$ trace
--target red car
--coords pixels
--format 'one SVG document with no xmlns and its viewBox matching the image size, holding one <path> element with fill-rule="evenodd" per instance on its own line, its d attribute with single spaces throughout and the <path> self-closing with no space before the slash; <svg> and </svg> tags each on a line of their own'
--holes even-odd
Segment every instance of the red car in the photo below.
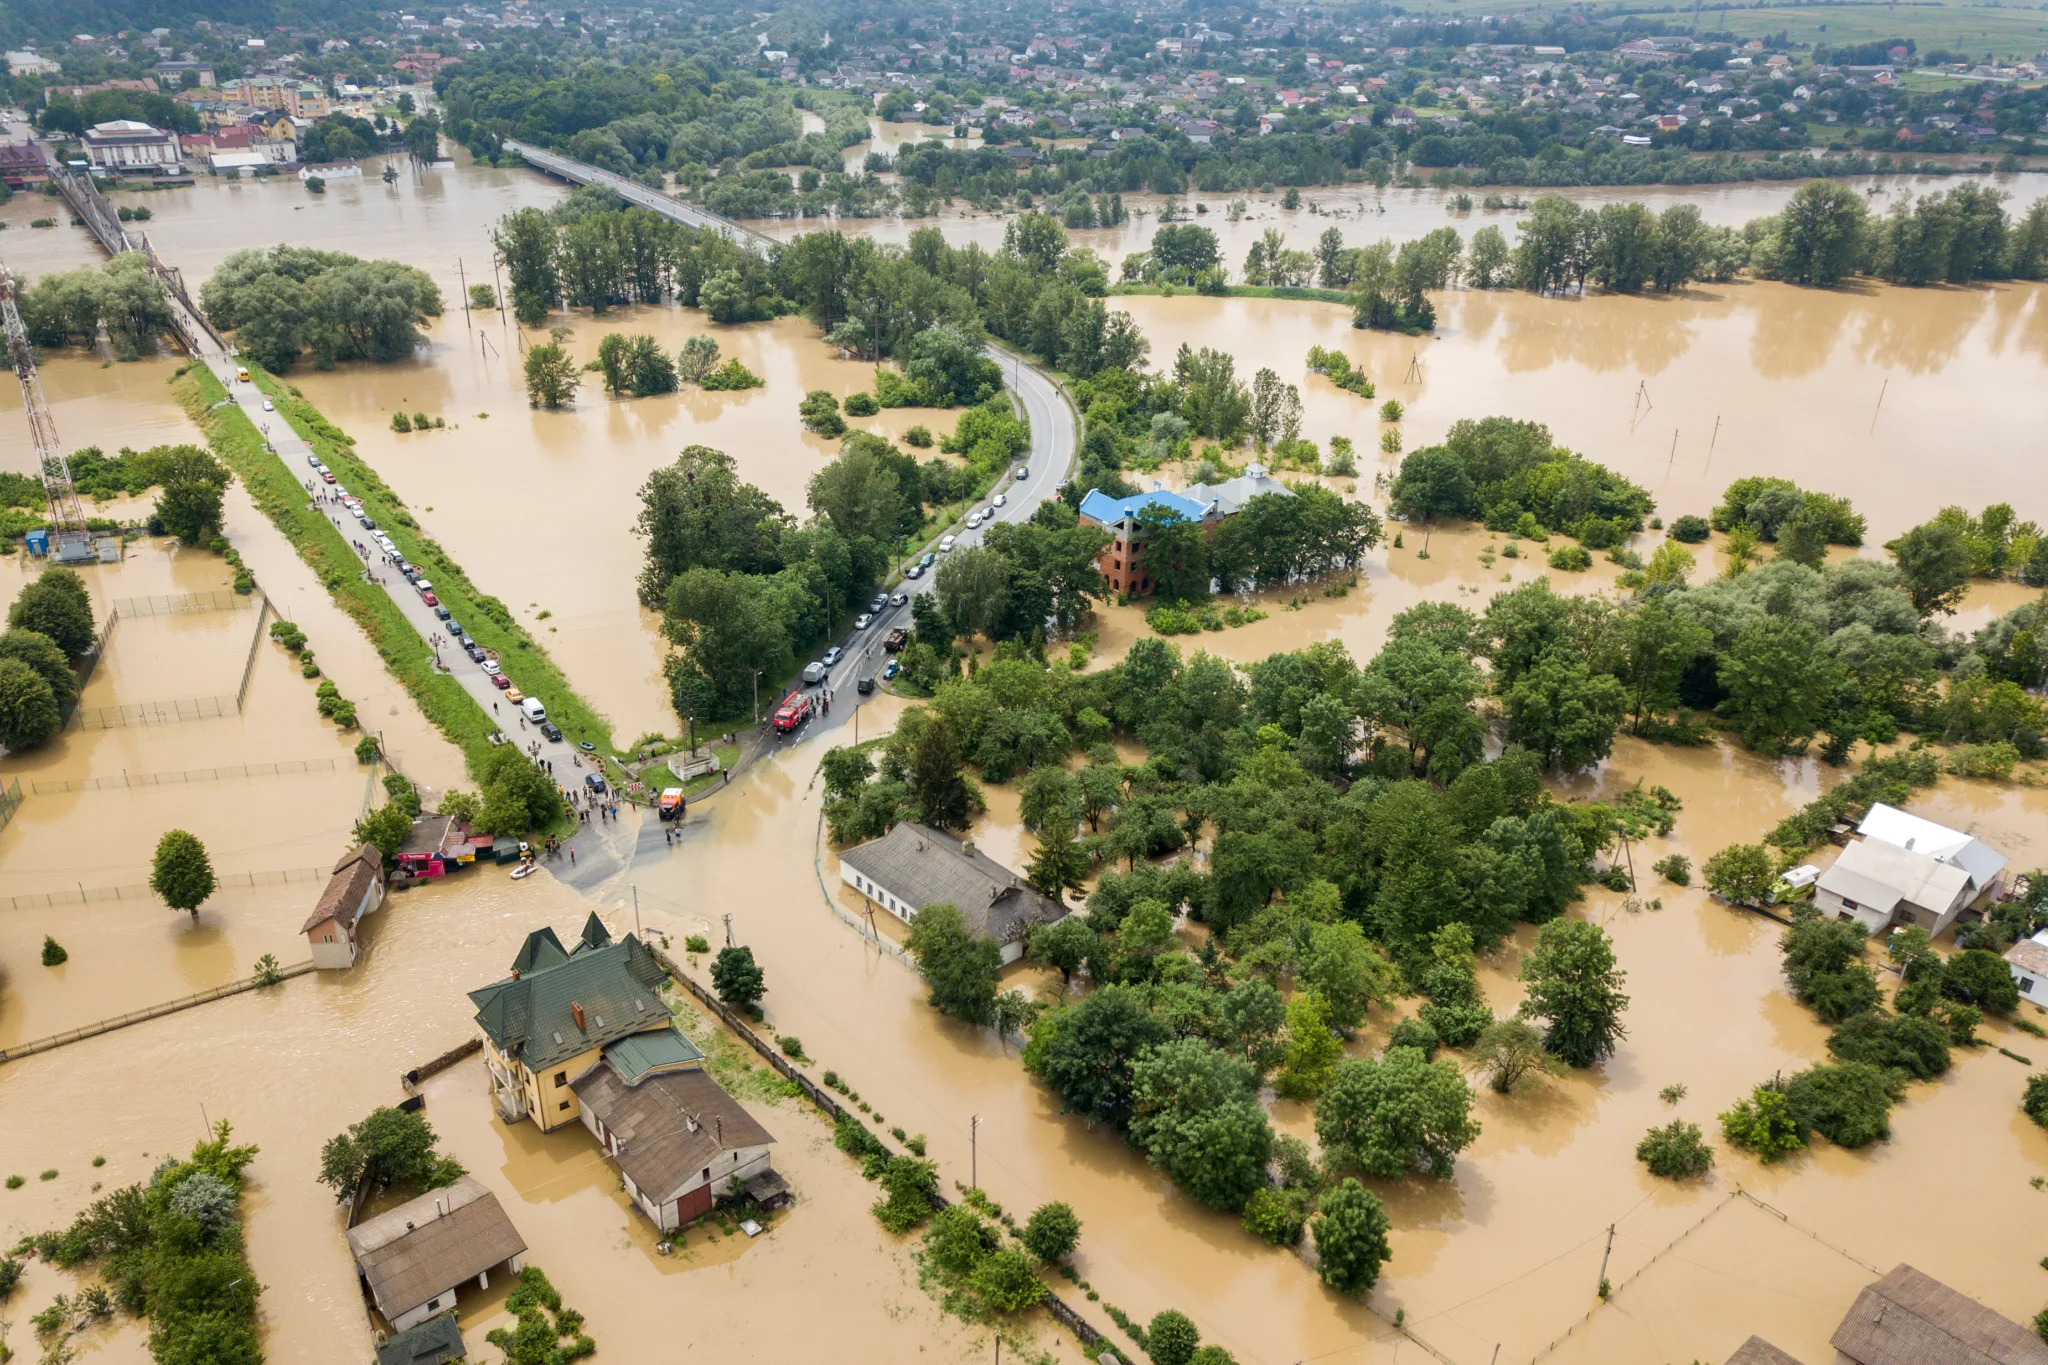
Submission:
<svg viewBox="0 0 2048 1365">
<path fill-rule="evenodd" d="M 510 688 L 511 684 L 509 677 L 501 673 L 491 674 L 491 681 L 494 686 L 502 690 Z"/>
<path fill-rule="evenodd" d="M 332 471 L 324 469 L 320 473 L 325 484 L 336 484 L 336 478 Z"/>
<path fill-rule="evenodd" d="M 808 695 L 797 694 L 792 696 L 773 714 L 772 725 L 778 732 L 789 733 L 798 728 L 810 718 L 811 704 Z"/>
<path fill-rule="evenodd" d="M 421 593 L 421 599 L 423 603 L 429 607 L 435 607 L 439 605 L 437 596 L 431 592 Z"/>
</svg>

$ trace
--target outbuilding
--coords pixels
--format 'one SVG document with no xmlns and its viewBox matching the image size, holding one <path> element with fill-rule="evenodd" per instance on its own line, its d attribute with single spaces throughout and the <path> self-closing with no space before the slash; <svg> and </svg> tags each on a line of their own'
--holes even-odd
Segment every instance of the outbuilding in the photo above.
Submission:
<svg viewBox="0 0 2048 1365">
<path fill-rule="evenodd" d="M 435 1190 L 370 1219 L 347 1232 L 347 1241 L 377 1311 L 400 1333 L 455 1305 L 458 1288 L 471 1281 L 488 1289 L 489 1271 L 502 1265 L 510 1275 L 520 1272 L 526 1246 L 493 1194 L 471 1176 L 463 1176 L 447 1188 Z"/>
<path fill-rule="evenodd" d="M 998 943 L 1004 964 L 1021 958 L 1030 928 L 1062 919 L 1068 910 L 969 842 L 916 822 L 903 822 L 878 839 L 845 851 L 841 856 L 841 881 L 906 924 L 926 906 L 942 904 L 956 906 L 968 931 Z"/>
<path fill-rule="evenodd" d="M 2040 1004 L 2048 1004 L 2048 929 L 2044 929 L 2027 939 L 2014 944 L 2003 954 L 2009 970 L 2014 978 L 2022 998 Z"/>
<path fill-rule="evenodd" d="M 341 860 L 333 870 L 318 902 L 301 929 L 308 940 L 315 969 L 344 970 L 352 966 L 358 952 L 360 920 L 380 907 L 386 892 L 381 853 L 373 846 L 364 842 Z"/>
<path fill-rule="evenodd" d="M 2037 1335 L 1907 1264 L 1901 1264 L 1861 1293 L 1831 1338 L 1831 1344 L 1853 1365 L 2048 1365 L 2048 1345 Z"/>
<path fill-rule="evenodd" d="M 669 1039 L 689 1045 L 675 1035 L 634 1035 L 607 1049 L 605 1061 L 573 1081 L 583 1121 L 621 1171 L 628 1196 L 664 1232 L 671 1232 L 708 1212 L 736 1179 L 744 1187 L 772 1173 L 769 1149 L 776 1140 L 699 1066 L 697 1058 L 658 1051 Z"/>
</svg>

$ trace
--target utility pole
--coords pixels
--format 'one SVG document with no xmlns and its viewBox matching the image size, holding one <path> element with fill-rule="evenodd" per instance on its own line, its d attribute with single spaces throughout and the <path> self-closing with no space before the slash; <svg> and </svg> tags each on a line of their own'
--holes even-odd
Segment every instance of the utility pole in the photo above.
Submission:
<svg viewBox="0 0 2048 1365">
<path fill-rule="evenodd" d="M 1675 455 L 1679 438 L 1679 429 L 1675 428 L 1673 441 L 1670 455 L 1667 460 L 1667 479 L 1675 460 Z"/>
<path fill-rule="evenodd" d="M 1718 437 L 1718 431 L 1721 424 L 1721 418 L 1717 413 L 1714 430 L 1711 437 L 1709 451 L 1705 468 L 1710 469 L 1712 456 Z"/>
<path fill-rule="evenodd" d="M 1607 1269 L 1615 1235 L 1615 1225 L 1611 1223 L 1607 1231 L 1607 1240 L 1599 1276 L 1598 1289 L 1600 1296 L 1603 1300 L 1608 1297 Z"/>
<path fill-rule="evenodd" d="M 731 912 L 726 912 L 723 917 L 726 934 L 726 947 L 734 947 Z"/>
<path fill-rule="evenodd" d="M 978 1190 L 978 1132 L 979 1118 L 977 1114 L 971 1116 L 970 1125 L 970 1188 Z"/>
<path fill-rule="evenodd" d="M 1877 404 L 1873 411 L 1873 417 L 1871 427 L 1871 434 L 1874 434 L 1875 427 L 1888 387 L 1889 381 L 1888 376 L 1883 383 Z"/>
<path fill-rule="evenodd" d="M 461 286 L 466 330 L 471 326 L 471 312 L 468 299 L 468 288 L 466 282 L 466 274 L 462 260 L 458 256 L 458 275 Z"/>
</svg>

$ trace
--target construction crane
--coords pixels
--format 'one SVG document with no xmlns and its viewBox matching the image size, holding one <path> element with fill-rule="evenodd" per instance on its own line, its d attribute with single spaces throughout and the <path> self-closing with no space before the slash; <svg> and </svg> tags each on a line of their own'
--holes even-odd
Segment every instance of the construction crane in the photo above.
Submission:
<svg viewBox="0 0 2048 1365">
<path fill-rule="evenodd" d="M 50 510 L 55 558 L 64 563 L 91 558 L 90 534 L 52 418 L 42 393 L 33 351 L 17 306 L 16 281 L 4 263 L 0 263 L 0 320 L 3 324 L 8 355 L 22 392 L 24 406 Z"/>
</svg>

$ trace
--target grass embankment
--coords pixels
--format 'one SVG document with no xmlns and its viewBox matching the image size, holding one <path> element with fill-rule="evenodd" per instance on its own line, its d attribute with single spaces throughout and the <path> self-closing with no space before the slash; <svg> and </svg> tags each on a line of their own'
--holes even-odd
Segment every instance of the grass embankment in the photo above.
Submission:
<svg viewBox="0 0 2048 1365">
<path fill-rule="evenodd" d="M 1206 293 L 1187 286 L 1151 284 L 1118 284 L 1109 291 L 1112 296 L 1214 297 L 1249 298 L 1317 301 L 1348 305 L 1351 301 L 1347 290 L 1321 288 L 1236 285 L 1226 286 L 1218 293 Z"/>
<path fill-rule="evenodd" d="M 252 364 L 251 375 L 298 434 L 335 473 L 341 484 L 363 500 L 366 512 L 434 586 L 435 594 L 480 645 L 500 658 L 503 671 L 523 693 L 541 698 L 551 718 L 572 742 L 590 742 L 606 755 L 616 754 L 609 724 L 575 692 L 555 663 L 498 598 L 481 592 L 438 543 L 424 534 L 400 497 L 355 452 L 353 439 L 334 426 L 294 388 Z M 443 677 L 482 722 L 480 744 L 496 726 L 450 678 Z M 372 586 L 367 590 L 383 597 L 383 589 Z M 349 560 L 358 558 L 343 544 Z"/>
<path fill-rule="evenodd" d="M 173 377 L 174 392 L 183 407 L 206 434 L 211 450 L 235 473 L 256 503 L 324 584 L 337 604 L 362 627 L 388 668 L 430 721 L 475 764 L 491 749 L 487 738 L 497 727 L 453 677 L 432 670 L 427 643 L 383 589 L 362 579 L 362 564 L 344 535 L 309 500 L 299 478 L 279 456 L 270 452 L 250 418 L 233 404 L 214 408 L 228 396 L 222 384 L 202 363 L 194 362 Z"/>
</svg>

